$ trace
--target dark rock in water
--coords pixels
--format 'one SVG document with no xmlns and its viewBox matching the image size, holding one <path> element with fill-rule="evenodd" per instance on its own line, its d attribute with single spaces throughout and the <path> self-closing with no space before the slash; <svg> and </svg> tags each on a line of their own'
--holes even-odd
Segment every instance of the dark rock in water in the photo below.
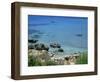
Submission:
<svg viewBox="0 0 100 82">
<path fill-rule="evenodd" d="M 42 50 L 42 46 L 44 45 L 41 44 L 35 44 L 34 46 L 36 50 Z"/>
<path fill-rule="evenodd" d="M 75 53 L 73 54 L 77 54 L 79 53 Z"/>
<path fill-rule="evenodd" d="M 60 49 L 59 47 L 58 52 L 64 52 L 64 51 L 61 47 Z"/>
<path fill-rule="evenodd" d="M 44 50 L 48 51 L 49 49 L 49 47 L 41 43 L 37 44 L 34 45 L 34 46 L 36 50 Z"/>
<path fill-rule="evenodd" d="M 57 23 L 55 21 L 51 21 L 51 23 Z"/>
<path fill-rule="evenodd" d="M 76 36 L 81 37 L 82 37 L 82 34 L 76 34 Z"/>
<path fill-rule="evenodd" d="M 28 40 L 29 43 L 35 43 L 39 40 L 35 40 L 31 39 L 33 40 Z"/>
<path fill-rule="evenodd" d="M 44 48 L 44 50 L 48 51 L 49 49 L 49 47 L 45 45 Z"/>
<path fill-rule="evenodd" d="M 32 45 L 28 45 L 28 49 L 34 49 L 34 46 Z"/>
<path fill-rule="evenodd" d="M 50 47 L 55 48 L 61 48 L 61 45 L 57 43 L 52 43 L 51 42 Z"/>
</svg>

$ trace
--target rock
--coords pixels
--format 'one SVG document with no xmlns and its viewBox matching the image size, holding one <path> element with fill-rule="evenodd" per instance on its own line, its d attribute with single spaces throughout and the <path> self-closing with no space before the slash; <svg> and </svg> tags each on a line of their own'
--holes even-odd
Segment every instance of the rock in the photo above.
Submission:
<svg viewBox="0 0 100 82">
<path fill-rule="evenodd" d="M 37 43 L 39 44 L 35 44 L 34 46 L 36 50 L 44 50 L 48 51 L 49 49 L 49 47 L 48 46 L 41 43 Z"/>
<path fill-rule="evenodd" d="M 50 57 L 54 57 L 55 53 L 50 52 L 48 53 Z"/>
<path fill-rule="evenodd" d="M 42 49 L 44 45 L 42 44 L 35 44 L 34 46 L 36 50 L 44 50 Z"/>
<path fill-rule="evenodd" d="M 66 59 L 68 62 L 69 58 L 70 57 L 65 57 L 65 61 Z"/>
<path fill-rule="evenodd" d="M 50 58 L 49 54 L 48 56 L 48 51 L 44 50 L 42 50 L 41 55 L 39 57 L 43 60 L 48 61 Z"/>
<path fill-rule="evenodd" d="M 64 64 L 64 60 L 61 58 L 54 58 L 53 62 L 54 61 L 57 65 L 63 65 Z"/>
<path fill-rule="evenodd" d="M 55 48 L 61 48 L 61 45 L 57 43 L 52 43 L 51 42 L 50 47 Z"/>
<path fill-rule="evenodd" d="M 28 55 L 31 56 L 32 56 L 38 60 L 40 61 L 44 60 L 42 61 L 46 61 L 50 60 L 51 57 L 48 55 L 48 51 L 44 50 L 39 51 L 41 50 L 36 50 L 32 49 L 34 50 L 29 51 Z"/>
<path fill-rule="evenodd" d="M 46 45 L 45 45 L 43 50 L 44 50 L 48 51 L 49 49 L 50 48 Z"/>
<path fill-rule="evenodd" d="M 76 57 L 74 58 L 78 58 L 80 54 L 81 53 L 74 53 L 72 54 Z"/>
<path fill-rule="evenodd" d="M 65 63 L 64 64 L 70 65 L 74 65 L 76 62 L 76 57 L 74 56 L 67 56 L 69 57 L 65 57 Z"/>
<path fill-rule="evenodd" d="M 34 49 L 34 46 L 32 45 L 28 45 L 28 49 Z"/>
<path fill-rule="evenodd" d="M 79 56 L 75 56 L 76 59 L 80 57 Z"/>
<path fill-rule="evenodd" d="M 64 52 L 64 51 L 61 47 L 60 49 L 59 47 L 58 52 Z"/>
<path fill-rule="evenodd" d="M 39 40 L 35 40 L 31 39 L 33 40 L 28 40 L 29 43 L 35 43 Z"/>
<path fill-rule="evenodd" d="M 77 53 L 72 53 L 75 54 L 79 54 Z"/>
</svg>

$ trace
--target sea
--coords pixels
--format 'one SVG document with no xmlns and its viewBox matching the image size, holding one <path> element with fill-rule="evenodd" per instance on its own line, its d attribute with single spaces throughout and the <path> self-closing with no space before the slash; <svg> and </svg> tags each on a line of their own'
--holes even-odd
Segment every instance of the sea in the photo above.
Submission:
<svg viewBox="0 0 100 82">
<path fill-rule="evenodd" d="M 39 41 L 36 43 L 42 43 L 49 46 L 49 48 L 51 43 L 56 43 L 60 44 L 62 49 L 64 50 L 64 54 L 67 55 L 79 52 L 83 52 L 88 51 L 88 18 L 86 17 L 77 17 L 61 16 L 54 16 L 38 15 L 28 15 L 28 39 L 34 39 Z"/>
</svg>

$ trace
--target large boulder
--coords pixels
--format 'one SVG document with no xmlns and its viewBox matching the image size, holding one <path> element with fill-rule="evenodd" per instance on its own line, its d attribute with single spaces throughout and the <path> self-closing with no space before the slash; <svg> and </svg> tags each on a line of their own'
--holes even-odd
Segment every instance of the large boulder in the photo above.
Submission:
<svg viewBox="0 0 100 82">
<path fill-rule="evenodd" d="M 34 46 L 32 45 L 28 45 L 28 49 L 34 49 Z"/>
<path fill-rule="evenodd" d="M 44 60 L 42 61 L 46 61 L 50 60 L 51 57 L 48 55 L 48 51 L 44 50 L 39 51 L 41 50 L 33 50 L 35 49 L 31 50 L 28 52 L 29 57 L 30 56 L 32 56 L 38 60 L 40 61 Z"/>
<path fill-rule="evenodd" d="M 49 49 L 49 47 L 48 46 L 43 44 L 44 43 L 37 43 L 39 44 L 35 44 L 34 47 L 36 50 L 44 50 L 48 51 Z"/>
<path fill-rule="evenodd" d="M 61 48 L 61 45 L 57 43 L 52 43 L 51 42 L 50 47 L 55 48 Z"/>
<path fill-rule="evenodd" d="M 72 55 L 73 56 L 69 56 L 65 57 L 65 63 L 63 64 L 66 64 L 71 65 L 76 64 L 76 58 L 77 60 L 76 56 Z"/>
<path fill-rule="evenodd" d="M 64 52 L 64 51 L 61 47 L 60 49 L 59 47 L 58 52 Z"/>
<path fill-rule="evenodd" d="M 38 40 L 32 39 L 28 40 L 29 43 L 34 43 L 38 42 Z"/>
</svg>

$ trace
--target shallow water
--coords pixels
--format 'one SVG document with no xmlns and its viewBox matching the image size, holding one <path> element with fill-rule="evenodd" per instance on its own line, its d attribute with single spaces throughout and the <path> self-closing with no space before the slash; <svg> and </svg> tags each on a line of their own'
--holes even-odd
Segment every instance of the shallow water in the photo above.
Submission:
<svg viewBox="0 0 100 82">
<path fill-rule="evenodd" d="M 29 39 L 37 39 L 39 40 L 38 43 L 43 43 L 47 45 L 50 45 L 50 43 L 56 42 L 60 44 L 62 49 L 64 49 L 64 53 L 69 54 L 78 52 L 82 52 L 87 51 L 87 39 L 88 35 L 87 37 L 88 32 L 87 28 L 88 24 L 87 26 L 87 20 L 89 20 L 85 17 L 69 17 L 53 16 L 39 16 L 29 15 L 28 18 L 28 33 Z"/>
</svg>

